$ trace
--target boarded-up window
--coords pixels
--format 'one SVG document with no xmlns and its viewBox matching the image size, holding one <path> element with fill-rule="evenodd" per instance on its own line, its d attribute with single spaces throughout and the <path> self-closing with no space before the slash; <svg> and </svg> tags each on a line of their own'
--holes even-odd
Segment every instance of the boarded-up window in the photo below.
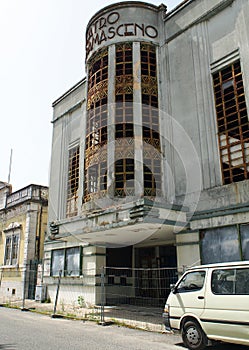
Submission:
<svg viewBox="0 0 249 350">
<path fill-rule="evenodd" d="M 201 244 L 202 262 L 203 264 L 223 262 L 237 261 L 241 260 L 240 251 L 239 237 L 238 233 L 237 226 L 234 225 L 232 226 L 223 227 L 219 228 L 209 229 L 201 232 Z"/>
<path fill-rule="evenodd" d="M 242 251 L 243 260 L 249 260 L 249 225 L 247 224 L 245 224 L 240 226 L 241 241 L 241 245 Z"/>
</svg>

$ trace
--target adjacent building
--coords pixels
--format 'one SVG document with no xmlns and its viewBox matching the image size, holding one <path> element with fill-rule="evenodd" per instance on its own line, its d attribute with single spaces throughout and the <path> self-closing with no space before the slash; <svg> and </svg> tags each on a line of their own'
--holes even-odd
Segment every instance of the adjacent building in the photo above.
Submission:
<svg viewBox="0 0 249 350">
<path fill-rule="evenodd" d="M 48 195 L 48 188 L 40 185 L 30 185 L 12 193 L 11 184 L 0 182 L 0 300 L 5 302 L 13 298 L 16 300 L 25 298 L 34 299 L 37 279 L 37 265 L 42 262 L 43 255 L 45 234 L 47 229 Z"/>
<path fill-rule="evenodd" d="M 45 242 L 44 276 L 47 283 L 51 283 L 61 269 L 63 278 L 74 288 L 77 296 L 77 285 L 85 283 L 84 297 L 91 302 L 98 303 L 99 273 L 100 266 L 125 267 L 153 267 L 188 266 L 196 264 L 249 259 L 249 132 L 248 115 L 249 93 L 249 0 L 185 0 L 169 13 L 166 6 L 134 1 L 123 1 L 103 8 L 91 18 L 86 29 L 86 77 L 65 93 L 53 103 L 53 137 L 49 200 L 49 222 L 52 229 L 49 240 Z M 53 299 L 55 289 L 51 288 L 50 293 Z"/>
</svg>

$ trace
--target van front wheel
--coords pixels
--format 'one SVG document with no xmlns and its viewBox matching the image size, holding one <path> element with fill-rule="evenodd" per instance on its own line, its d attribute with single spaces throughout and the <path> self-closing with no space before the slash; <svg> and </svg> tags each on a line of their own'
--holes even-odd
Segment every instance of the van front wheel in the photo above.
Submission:
<svg viewBox="0 0 249 350">
<path fill-rule="evenodd" d="M 201 350 L 205 348 L 207 343 L 207 338 L 205 334 L 199 325 L 196 321 L 188 321 L 183 325 L 182 330 L 182 339 L 186 347 L 192 350 Z"/>
</svg>

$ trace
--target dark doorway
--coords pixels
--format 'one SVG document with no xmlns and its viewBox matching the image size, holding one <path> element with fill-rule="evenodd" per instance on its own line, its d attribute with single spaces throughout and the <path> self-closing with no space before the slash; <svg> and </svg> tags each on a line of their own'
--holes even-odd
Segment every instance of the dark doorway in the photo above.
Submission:
<svg viewBox="0 0 249 350">
<path fill-rule="evenodd" d="M 154 298 L 158 299 L 162 298 L 163 299 L 169 294 L 170 288 L 170 284 L 177 280 L 177 267 L 176 250 L 175 246 L 171 245 L 167 245 L 163 246 L 141 248 L 137 248 L 135 252 L 136 266 L 136 295 L 142 297 Z"/>
<path fill-rule="evenodd" d="M 132 266 L 132 246 L 127 246 L 129 247 L 115 248 L 107 248 L 106 251 L 106 266 L 109 267 L 114 267 L 131 268 Z"/>
</svg>

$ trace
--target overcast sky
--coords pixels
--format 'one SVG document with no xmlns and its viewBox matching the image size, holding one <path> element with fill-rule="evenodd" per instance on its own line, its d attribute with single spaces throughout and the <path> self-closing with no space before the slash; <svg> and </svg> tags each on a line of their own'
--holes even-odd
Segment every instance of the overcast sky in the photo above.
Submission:
<svg viewBox="0 0 249 350">
<path fill-rule="evenodd" d="M 15 191 L 32 183 L 43 185 L 48 185 L 51 147 L 52 120 L 52 102 L 85 76 L 84 60 L 85 32 L 86 25 L 91 18 L 100 8 L 119 1 L 98 0 L 0 0 L 0 94 L 1 98 L 0 111 L 1 120 L 0 147 L 0 181 L 8 181 L 11 148 L 13 149 L 12 164 L 10 180 Z M 169 11 L 182 1 L 180 0 L 168 0 L 164 2 Z M 159 5 L 163 0 L 152 0 L 151 3 Z"/>
</svg>

